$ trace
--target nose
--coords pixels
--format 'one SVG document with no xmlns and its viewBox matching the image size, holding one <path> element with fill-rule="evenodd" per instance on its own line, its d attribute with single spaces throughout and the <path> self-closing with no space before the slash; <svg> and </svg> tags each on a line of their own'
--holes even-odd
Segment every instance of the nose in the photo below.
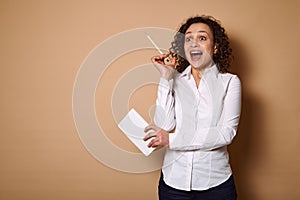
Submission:
<svg viewBox="0 0 300 200">
<path fill-rule="evenodd" d="M 192 40 L 192 42 L 191 46 L 194 47 L 198 47 L 200 45 L 194 40 Z"/>
</svg>

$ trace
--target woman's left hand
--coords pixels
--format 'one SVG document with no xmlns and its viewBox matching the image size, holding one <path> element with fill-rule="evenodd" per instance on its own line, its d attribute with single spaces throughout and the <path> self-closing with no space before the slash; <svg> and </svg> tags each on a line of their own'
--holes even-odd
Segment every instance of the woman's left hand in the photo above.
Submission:
<svg viewBox="0 0 300 200">
<path fill-rule="evenodd" d="M 144 137 L 144 141 L 146 141 L 151 138 L 153 138 L 148 145 L 148 147 L 164 147 L 169 145 L 169 133 L 166 131 L 154 125 L 147 125 L 149 126 L 145 127 L 144 132 L 152 131 Z"/>
</svg>

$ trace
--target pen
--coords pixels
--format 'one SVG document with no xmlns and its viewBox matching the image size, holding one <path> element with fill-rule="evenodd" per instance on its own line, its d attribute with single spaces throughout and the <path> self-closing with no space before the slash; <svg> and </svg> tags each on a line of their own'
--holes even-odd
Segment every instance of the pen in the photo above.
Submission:
<svg viewBox="0 0 300 200">
<path fill-rule="evenodd" d="M 149 35 L 146 34 L 146 35 L 148 39 L 157 50 L 160 54 L 164 54 L 163 53 L 160 49 L 152 39 Z M 166 57 L 164 60 L 164 63 L 167 65 L 172 65 L 171 59 L 168 57 L 170 56 Z"/>
<path fill-rule="evenodd" d="M 147 37 L 152 44 L 157 50 L 160 54 L 164 54 L 163 53 L 155 43 L 148 34 Z"/>
</svg>

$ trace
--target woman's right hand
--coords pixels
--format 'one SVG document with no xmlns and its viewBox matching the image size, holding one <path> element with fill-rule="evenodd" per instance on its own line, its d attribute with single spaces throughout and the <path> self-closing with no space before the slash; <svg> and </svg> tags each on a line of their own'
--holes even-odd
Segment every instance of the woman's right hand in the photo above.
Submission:
<svg viewBox="0 0 300 200">
<path fill-rule="evenodd" d="M 154 65 L 158 70 L 163 78 L 167 80 L 169 80 L 173 78 L 173 73 L 175 72 L 176 60 L 175 58 L 170 58 L 168 54 L 163 54 L 161 55 L 155 56 L 151 58 L 151 60 Z M 170 59 L 170 63 L 169 61 L 167 64 L 163 61 L 167 58 Z"/>
</svg>

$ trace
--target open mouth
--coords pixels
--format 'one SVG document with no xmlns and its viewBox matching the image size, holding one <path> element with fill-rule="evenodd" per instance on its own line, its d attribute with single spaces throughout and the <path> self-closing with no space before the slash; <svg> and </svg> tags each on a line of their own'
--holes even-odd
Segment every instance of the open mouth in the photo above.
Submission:
<svg viewBox="0 0 300 200">
<path fill-rule="evenodd" d="M 203 52 L 201 51 L 191 51 L 190 54 L 192 60 L 199 60 L 203 54 Z"/>
</svg>

